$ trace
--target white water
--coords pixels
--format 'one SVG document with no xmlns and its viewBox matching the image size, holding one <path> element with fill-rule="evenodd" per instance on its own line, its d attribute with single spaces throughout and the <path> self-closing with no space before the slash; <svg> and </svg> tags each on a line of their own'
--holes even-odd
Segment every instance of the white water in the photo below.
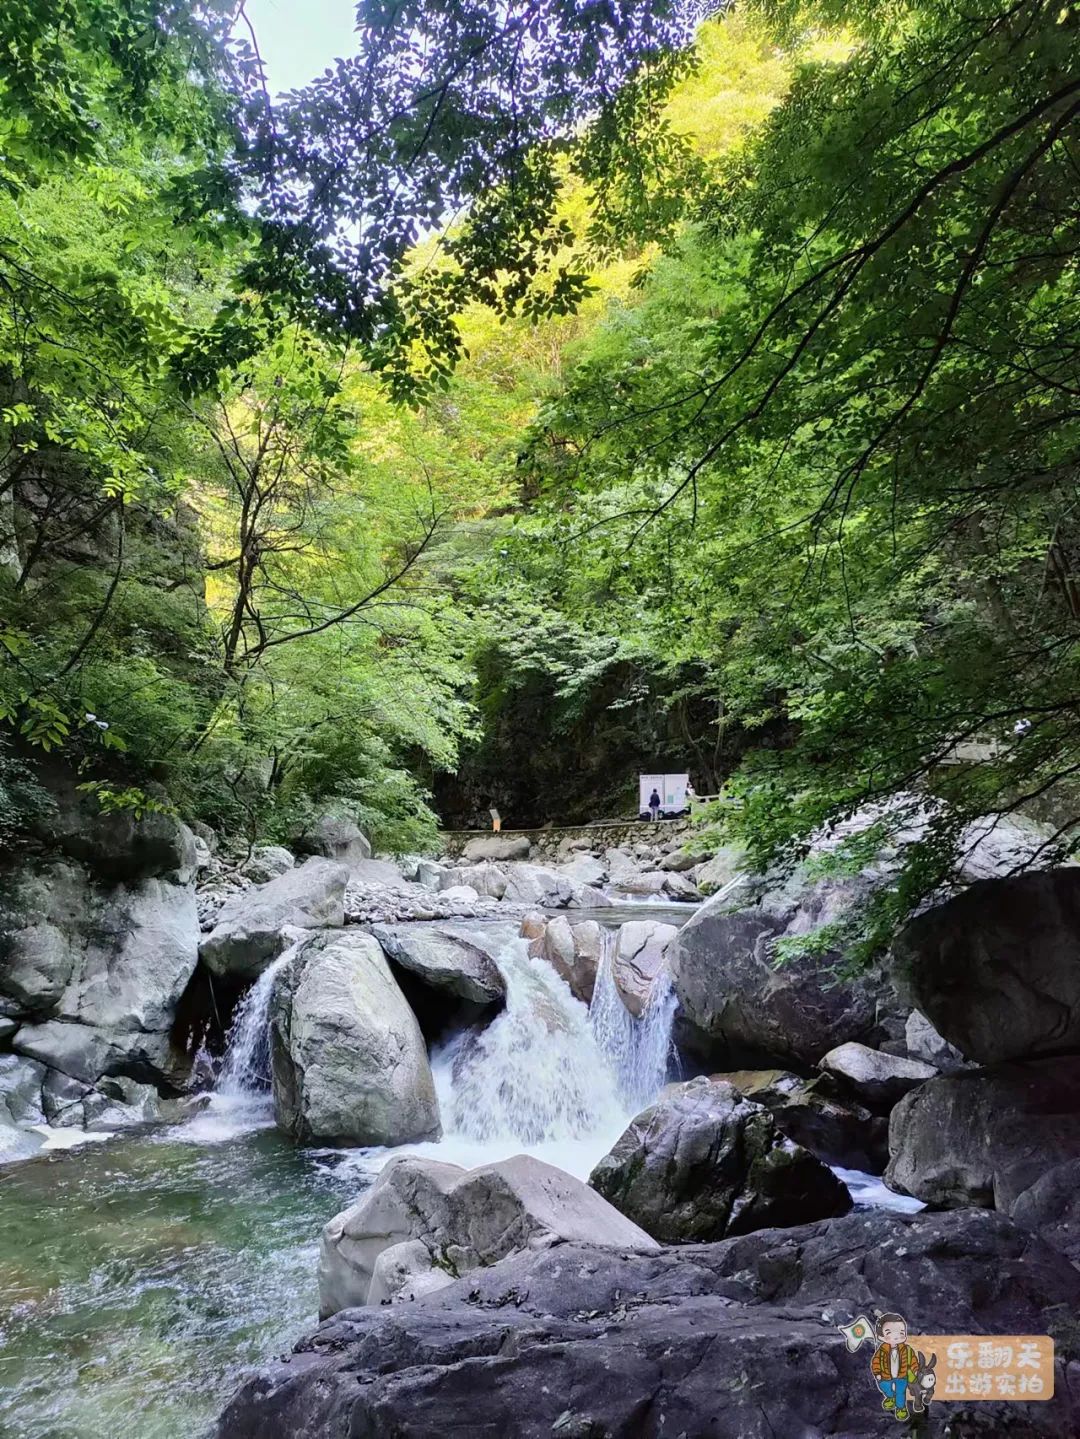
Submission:
<svg viewBox="0 0 1080 1439">
<path fill-rule="evenodd" d="M 458 1034 L 431 1055 L 444 1133 L 439 1142 L 410 1146 L 407 1151 L 471 1167 L 525 1151 L 583 1179 L 612 1146 L 635 1114 L 654 1097 L 665 1082 L 675 1004 L 668 980 L 658 984 L 655 998 L 639 1021 L 628 1014 L 613 984 L 610 947 L 605 953 L 592 1006 L 587 1010 L 545 959 L 529 957 L 527 941 L 514 938 L 496 958 L 506 986 L 506 1008 L 483 1030 Z M 361 1162 L 365 1169 L 377 1169 L 400 1150 L 366 1151 Z"/>
</svg>

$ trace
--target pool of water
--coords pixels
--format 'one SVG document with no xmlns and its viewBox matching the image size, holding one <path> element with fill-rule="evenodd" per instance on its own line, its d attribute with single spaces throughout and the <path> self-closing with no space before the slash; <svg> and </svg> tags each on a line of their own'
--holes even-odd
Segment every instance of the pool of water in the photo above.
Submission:
<svg viewBox="0 0 1080 1439">
<path fill-rule="evenodd" d="M 0 1435 L 6 1439 L 197 1439 L 206 1434 L 242 1369 L 287 1348 L 317 1315 L 316 1256 L 320 1226 L 371 1182 L 354 1156 L 298 1151 L 272 1129 L 262 1128 L 212 1142 L 208 1128 L 194 1131 L 121 1139 L 41 1156 L 0 1170 Z"/>
</svg>

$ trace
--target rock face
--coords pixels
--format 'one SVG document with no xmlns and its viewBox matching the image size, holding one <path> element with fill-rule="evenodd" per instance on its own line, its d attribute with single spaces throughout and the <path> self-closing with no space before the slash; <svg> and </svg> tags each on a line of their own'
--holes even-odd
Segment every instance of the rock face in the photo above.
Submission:
<svg viewBox="0 0 1080 1439">
<path fill-rule="evenodd" d="M 505 996 L 505 984 L 496 962 L 500 950 L 516 936 L 513 925 L 497 924 L 483 927 L 445 922 L 437 924 L 416 924 L 396 926 L 374 926 L 372 931 L 389 958 L 419 976 L 426 984 L 472 1002 L 484 1005 L 500 1002 Z"/>
<path fill-rule="evenodd" d="M 854 1042 L 848 1042 L 829 1051 L 820 1062 L 820 1068 L 836 1077 L 860 1098 L 870 1104 L 890 1106 L 919 1085 L 937 1076 L 938 1071 L 932 1066 L 920 1061 L 885 1053 Z"/>
<path fill-rule="evenodd" d="M 259 887 L 231 896 L 221 908 L 214 929 L 203 940 L 200 951 L 204 963 L 215 973 L 249 979 L 257 977 L 288 945 L 283 932 L 286 927 L 308 929 L 340 927 L 344 926 L 344 897 L 350 871 L 343 865 L 327 859 L 311 859 Z"/>
<path fill-rule="evenodd" d="M 198 956 L 198 923 L 193 889 L 164 876 L 144 876 L 125 883 L 101 881 L 83 865 L 62 857 L 30 861 L 0 878 L 0 1007 L 20 1024 L 11 1041 L 14 1048 L 91 1081 L 132 1056 L 132 1063 L 167 1066 L 167 1037 L 176 1005 L 195 968 Z"/>
<path fill-rule="evenodd" d="M 884 1170 L 888 1161 L 888 1121 L 855 1103 L 838 1099 L 837 1086 L 827 1075 L 809 1081 L 789 1072 L 775 1069 L 738 1071 L 711 1076 L 715 1080 L 727 1080 L 741 1095 L 769 1109 L 780 1132 L 829 1165 L 837 1165 L 878 1174 Z"/>
<path fill-rule="evenodd" d="M 668 950 L 678 931 L 676 926 L 652 920 L 628 921 L 619 927 L 613 964 L 613 976 L 616 987 L 628 1011 L 635 1016 L 640 1016 L 647 1004 L 653 987 L 658 977 L 667 967 Z"/>
<path fill-rule="evenodd" d="M 408 1157 L 393 1160 L 384 1168 L 371 1192 L 330 1221 L 323 1231 L 319 1265 L 320 1313 L 324 1317 L 359 1304 L 378 1303 L 386 1296 L 373 1284 L 377 1263 L 385 1251 L 418 1241 L 427 1249 L 433 1266 L 453 1276 L 482 1267 L 520 1250 L 538 1250 L 564 1240 L 645 1253 L 657 1249 L 655 1242 L 580 1181 L 528 1155 L 466 1171 L 454 1165 Z"/>
<path fill-rule="evenodd" d="M 917 1010 L 913 1010 L 905 1023 L 905 1043 L 910 1057 L 934 1066 L 940 1073 L 953 1073 L 968 1066 L 961 1052 L 943 1038 L 929 1020 Z"/>
<path fill-rule="evenodd" d="M 339 1435 L 424 1439 L 453 1433 L 505 1439 L 549 1439 L 567 1436 L 637 1439 L 668 1433 L 688 1439 L 879 1439 L 893 1429 L 870 1383 L 867 1349 L 850 1356 L 836 1327 L 862 1313 L 896 1309 L 932 1331 L 1040 1334 L 1080 1302 L 1080 1275 L 1043 1243 L 996 1214 L 970 1212 L 911 1216 L 859 1213 L 798 1229 L 765 1231 L 720 1243 L 634 1254 L 570 1244 L 509 1257 L 413 1304 L 353 1310 L 324 1323 L 293 1355 L 248 1379 L 220 1419 L 216 1439 L 325 1439 Z M 1080 1405 L 1059 1357 L 1054 1400 L 1034 1405 L 985 1403 L 947 1408 L 949 1430 L 958 1439 L 1009 1434 L 1009 1439 L 1070 1439 L 1080 1428 Z"/>
<path fill-rule="evenodd" d="M 527 836 L 516 836 L 493 834 L 489 836 L 481 836 L 468 841 L 462 853 L 463 859 L 470 863 L 485 861 L 506 861 L 527 860 L 532 846 Z"/>
<path fill-rule="evenodd" d="M 791 958 L 779 967 L 774 961 L 774 941 L 806 935 L 840 917 L 872 882 L 857 877 L 824 879 L 809 885 L 795 884 L 765 893 L 757 902 L 732 909 L 733 897 L 717 896 L 707 902 L 682 926 L 669 954 L 675 986 L 694 1047 L 724 1067 L 762 1060 L 814 1066 L 826 1052 L 851 1039 L 871 1043 L 883 1035 L 882 1020 L 898 1008 L 891 990 L 877 975 L 838 983 L 834 971 L 841 956 L 832 952 Z"/>
<path fill-rule="evenodd" d="M 846 1213 L 853 1203 L 847 1190 L 824 1164 L 780 1133 L 767 1109 L 750 1101 L 725 1082 L 699 1079 L 666 1088 L 657 1102 L 635 1118 L 610 1153 L 594 1169 L 589 1182 L 600 1194 L 655 1238 L 667 1243 L 706 1242 L 768 1226 L 786 1226 Z"/>
<path fill-rule="evenodd" d="M 890 1118 L 890 1160 L 885 1182 L 931 1204 L 944 1207 L 979 1205 L 1010 1212 L 1018 1197 L 1051 1167 L 1080 1157 L 1080 1057 L 1067 1056 L 936 1078 L 908 1094 L 894 1109 Z"/>
<path fill-rule="evenodd" d="M 1080 865 L 1000 879 L 985 880 L 909 922 L 893 946 L 897 967 L 915 1003 L 944 1037 L 969 1058 L 988 1064 L 1080 1049 Z"/>
<path fill-rule="evenodd" d="M 299 1141 L 369 1145 L 394 1144 L 439 1136 L 438 1106 L 424 1041 L 417 1021 L 393 979 L 380 946 L 373 937 L 357 930 L 336 934 L 318 934 L 303 942 L 278 978 L 271 1003 L 271 1055 L 275 1113 L 279 1127 Z"/>
</svg>

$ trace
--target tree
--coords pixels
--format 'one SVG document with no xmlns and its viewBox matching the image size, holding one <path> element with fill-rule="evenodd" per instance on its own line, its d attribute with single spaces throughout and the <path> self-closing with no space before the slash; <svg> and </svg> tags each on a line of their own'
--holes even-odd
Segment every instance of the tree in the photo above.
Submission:
<svg viewBox="0 0 1080 1439">
<path fill-rule="evenodd" d="M 1079 614 L 1075 606 L 1077 323 L 1077 7 L 992 3 L 977 18 L 945 0 L 880 7 L 762 3 L 752 9 L 784 39 L 812 23 L 850 23 L 855 35 L 846 55 L 803 60 L 789 94 L 753 139 L 717 168 L 692 229 L 654 269 L 638 309 L 614 316 L 539 429 L 533 455 L 554 499 L 553 533 L 586 561 L 577 603 L 606 592 L 611 620 L 644 598 L 657 641 L 707 660 L 730 713 L 748 725 L 785 718 L 797 722 L 798 742 L 748 760 L 738 786 L 744 804 L 736 823 L 762 864 L 792 849 L 830 816 L 903 791 L 918 795 L 892 812 L 900 830 L 931 793 L 939 802 L 875 937 L 948 872 L 970 816 L 1051 799 L 1062 843 L 1076 827 L 1075 777 L 1080 763 Z M 984 734 L 994 741 L 991 761 L 972 768 L 950 764 L 958 741 Z"/>
</svg>

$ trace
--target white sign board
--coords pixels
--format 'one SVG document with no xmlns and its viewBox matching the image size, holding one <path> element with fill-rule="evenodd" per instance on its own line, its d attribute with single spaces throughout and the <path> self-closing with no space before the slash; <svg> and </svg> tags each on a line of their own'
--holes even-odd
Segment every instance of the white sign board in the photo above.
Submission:
<svg viewBox="0 0 1080 1439">
<path fill-rule="evenodd" d="M 680 813 L 688 807 L 686 794 L 689 778 L 687 773 L 677 774 L 639 774 L 639 811 L 642 815 L 650 811 L 650 798 L 654 792 L 660 797 L 660 814 L 665 817 Z"/>
</svg>

